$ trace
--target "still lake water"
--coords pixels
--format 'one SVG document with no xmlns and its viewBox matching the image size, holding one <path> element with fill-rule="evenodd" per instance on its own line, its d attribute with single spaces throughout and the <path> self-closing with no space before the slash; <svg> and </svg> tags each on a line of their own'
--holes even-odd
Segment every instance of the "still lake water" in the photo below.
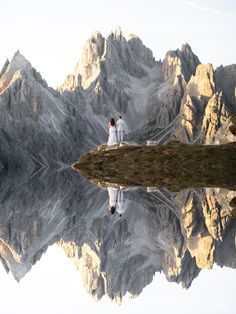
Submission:
<svg viewBox="0 0 236 314">
<path fill-rule="evenodd" d="M 30 178 L 25 178 L 7 175 L 1 179 L 0 205 L 0 250 L 2 265 L 0 269 L 1 287 L 1 313 L 68 313 L 72 312 L 125 313 L 233 313 L 236 305 L 234 294 L 234 283 L 236 279 L 236 221 L 232 216 L 230 202 L 236 195 L 234 191 L 207 188 L 203 189 L 191 189 L 173 193 L 161 188 L 131 188 L 110 193 L 110 199 L 107 189 L 100 189 L 82 178 L 75 172 L 70 169 L 62 172 L 40 173 Z M 112 216 L 108 209 L 109 204 L 118 201 L 122 215 L 116 210 Z"/>
</svg>

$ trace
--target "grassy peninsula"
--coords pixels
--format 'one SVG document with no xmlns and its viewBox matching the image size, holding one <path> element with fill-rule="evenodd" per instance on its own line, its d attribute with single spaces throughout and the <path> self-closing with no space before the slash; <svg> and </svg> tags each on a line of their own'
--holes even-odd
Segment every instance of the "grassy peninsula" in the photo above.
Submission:
<svg viewBox="0 0 236 314">
<path fill-rule="evenodd" d="M 80 160 L 73 165 L 74 169 L 79 171 L 82 176 L 94 182 L 103 182 L 125 186 L 150 186 L 165 187 L 172 191 L 177 191 L 184 188 L 209 187 L 222 187 L 230 189 L 236 189 L 236 143 L 231 143 L 223 145 L 198 145 L 184 144 L 177 142 L 172 142 L 166 145 L 147 146 L 138 147 L 126 145 L 109 149 L 104 145 L 97 148 L 85 155 L 81 156 Z"/>
</svg>

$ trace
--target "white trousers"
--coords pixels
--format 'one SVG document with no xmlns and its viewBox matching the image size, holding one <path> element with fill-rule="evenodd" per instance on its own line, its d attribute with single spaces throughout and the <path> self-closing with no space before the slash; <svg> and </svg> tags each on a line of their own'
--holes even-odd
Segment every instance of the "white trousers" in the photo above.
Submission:
<svg viewBox="0 0 236 314">
<path fill-rule="evenodd" d="M 118 129 L 117 133 L 118 143 L 122 143 L 123 142 L 124 132 L 125 131 L 119 131 Z"/>
</svg>

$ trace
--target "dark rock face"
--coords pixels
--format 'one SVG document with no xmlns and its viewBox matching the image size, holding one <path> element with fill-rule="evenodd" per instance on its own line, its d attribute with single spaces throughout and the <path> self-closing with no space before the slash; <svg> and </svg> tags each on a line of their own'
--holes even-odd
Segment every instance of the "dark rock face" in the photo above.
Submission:
<svg viewBox="0 0 236 314">
<path fill-rule="evenodd" d="M 234 65 L 225 66 L 225 67 L 221 66 L 216 69 L 215 74 L 216 85 L 218 89 L 219 90 L 223 91 L 224 94 L 227 98 L 227 102 L 229 106 L 229 112 L 235 114 L 236 112 L 235 102 L 236 94 L 236 88 L 235 90 L 236 84 L 236 64 L 232 64 Z"/>
</svg>

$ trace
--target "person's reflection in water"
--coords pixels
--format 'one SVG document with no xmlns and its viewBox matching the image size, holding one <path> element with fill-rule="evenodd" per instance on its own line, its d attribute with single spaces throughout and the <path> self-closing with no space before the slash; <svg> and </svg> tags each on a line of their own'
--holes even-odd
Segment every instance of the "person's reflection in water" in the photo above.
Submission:
<svg viewBox="0 0 236 314">
<path fill-rule="evenodd" d="M 108 187 L 107 190 L 108 190 L 109 198 L 108 210 L 109 210 L 111 214 L 112 216 L 115 212 L 117 205 L 117 201 L 118 193 L 117 189 L 116 189 L 112 187 Z"/>
<path fill-rule="evenodd" d="M 112 187 L 108 187 L 107 190 L 108 190 L 109 198 L 109 202 L 108 209 L 112 215 L 117 211 L 119 213 L 120 217 L 122 216 L 125 210 L 125 205 L 124 194 L 122 189 L 117 189 Z"/>
<path fill-rule="evenodd" d="M 122 189 L 121 189 L 119 190 L 118 191 L 117 206 L 117 211 L 120 215 L 120 217 L 122 216 L 125 211 L 125 204 L 124 193 Z"/>
</svg>

